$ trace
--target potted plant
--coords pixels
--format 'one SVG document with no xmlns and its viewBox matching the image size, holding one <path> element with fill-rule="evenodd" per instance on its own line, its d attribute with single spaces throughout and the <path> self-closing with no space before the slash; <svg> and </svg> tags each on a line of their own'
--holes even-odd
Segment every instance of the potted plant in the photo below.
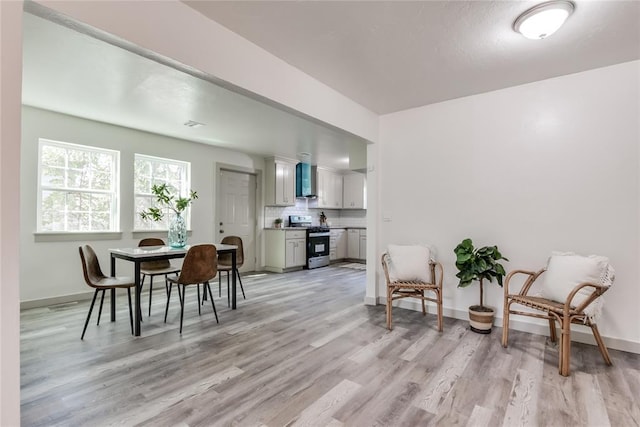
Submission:
<svg viewBox="0 0 640 427">
<path fill-rule="evenodd" d="M 274 221 L 275 228 L 280 228 L 282 227 L 283 219 L 281 218 L 276 218 Z"/>
<path fill-rule="evenodd" d="M 169 223 L 168 238 L 168 243 L 170 246 L 180 248 L 185 246 L 187 237 L 186 223 L 181 213 L 198 197 L 196 191 L 190 190 L 189 197 L 177 197 L 171 193 L 171 191 L 167 184 L 152 185 L 152 192 L 156 197 L 159 207 L 151 207 L 139 213 L 143 220 L 148 220 L 159 221 L 163 219 L 166 209 L 173 211 L 174 215 Z"/>
<path fill-rule="evenodd" d="M 497 246 L 486 246 L 478 249 L 474 248 L 472 240 L 468 238 L 462 241 L 454 250 L 456 257 L 456 266 L 459 271 L 455 276 L 460 279 L 458 287 L 467 287 L 477 280 L 480 285 L 480 304 L 469 306 L 470 327 L 472 331 L 485 334 L 490 333 L 493 322 L 495 310 L 484 305 L 483 296 L 483 281 L 487 280 L 491 283 L 495 277 L 497 281 L 498 285 L 502 286 L 502 281 L 503 277 L 506 273 L 504 267 L 498 261 L 503 260 L 508 261 L 508 259 L 502 256 Z"/>
</svg>

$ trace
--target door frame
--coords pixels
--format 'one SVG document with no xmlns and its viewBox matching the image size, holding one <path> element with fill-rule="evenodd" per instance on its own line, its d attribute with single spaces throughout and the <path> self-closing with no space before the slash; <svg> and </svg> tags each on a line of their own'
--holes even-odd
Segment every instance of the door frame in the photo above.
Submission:
<svg viewBox="0 0 640 427">
<path fill-rule="evenodd" d="M 218 216 L 218 197 L 221 193 L 221 184 L 220 175 L 222 171 L 250 174 L 256 177 L 255 205 L 256 215 L 254 229 L 254 238 L 255 270 L 262 271 L 264 267 L 264 263 L 262 259 L 262 250 L 263 244 L 262 240 L 263 234 L 264 213 L 262 184 L 262 170 L 224 163 L 219 162 L 215 162 L 215 173 L 214 177 L 215 183 L 215 193 L 212 198 L 213 202 L 213 228 L 214 232 L 213 241 L 217 243 L 220 239 L 220 228 Z"/>
</svg>

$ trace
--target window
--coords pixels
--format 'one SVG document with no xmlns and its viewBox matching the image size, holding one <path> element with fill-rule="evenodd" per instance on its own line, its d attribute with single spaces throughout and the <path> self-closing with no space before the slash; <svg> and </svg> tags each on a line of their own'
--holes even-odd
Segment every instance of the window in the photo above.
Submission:
<svg viewBox="0 0 640 427">
<path fill-rule="evenodd" d="M 134 179 L 135 183 L 134 220 L 134 230 L 167 230 L 172 211 L 167 210 L 162 221 L 143 220 L 139 213 L 153 206 L 157 206 L 155 197 L 151 191 L 153 185 L 166 184 L 174 193 L 185 197 L 189 196 L 190 182 L 190 163 L 186 162 L 143 155 L 135 154 Z M 190 211 L 188 207 L 185 211 L 185 218 L 188 228 L 190 223 Z"/>
<path fill-rule="evenodd" d="M 119 226 L 118 219 L 118 180 L 119 152 L 87 146 L 39 139 L 38 223 L 37 232 L 79 232 L 118 231 Z"/>
</svg>

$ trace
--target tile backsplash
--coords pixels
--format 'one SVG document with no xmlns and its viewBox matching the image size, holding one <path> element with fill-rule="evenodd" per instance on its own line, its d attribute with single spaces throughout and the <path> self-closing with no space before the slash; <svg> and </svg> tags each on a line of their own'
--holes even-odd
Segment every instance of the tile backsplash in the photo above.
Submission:
<svg viewBox="0 0 640 427">
<path fill-rule="evenodd" d="M 327 222 L 330 226 L 353 227 L 366 227 L 366 210 L 344 210 L 316 208 L 309 205 L 309 201 L 305 199 L 296 199 L 296 206 L 284 207 L 277 207 L 271 206 L 265 207 L 265 222 L 264 227 L 268 228 L 273 227 L 275 218 L 282 218 L 284 221 L 283 225 L 288 226 L 288 219 L 290 215 L 310 215 L 312 218 L 312 225 L 319 225 L 320 212 L 324 212 L 327 218 Z"/>
</svg>

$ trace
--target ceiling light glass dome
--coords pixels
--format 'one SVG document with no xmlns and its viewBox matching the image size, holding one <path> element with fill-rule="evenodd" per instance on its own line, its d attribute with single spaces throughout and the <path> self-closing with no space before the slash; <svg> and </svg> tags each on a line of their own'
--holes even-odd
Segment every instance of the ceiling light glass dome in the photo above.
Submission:
<svg viewBox="0 0 640 427">
<path fill-rule="evenodd" d="M 533 7 L 521 14 L 515 21 L 513 27 L 515 31 L 530 39 L 542 39 L 547 37 L 554 33 L 560 28 L 575 9 L 574 3 L 567 1 L 550 1 Z"/>
</svg>

